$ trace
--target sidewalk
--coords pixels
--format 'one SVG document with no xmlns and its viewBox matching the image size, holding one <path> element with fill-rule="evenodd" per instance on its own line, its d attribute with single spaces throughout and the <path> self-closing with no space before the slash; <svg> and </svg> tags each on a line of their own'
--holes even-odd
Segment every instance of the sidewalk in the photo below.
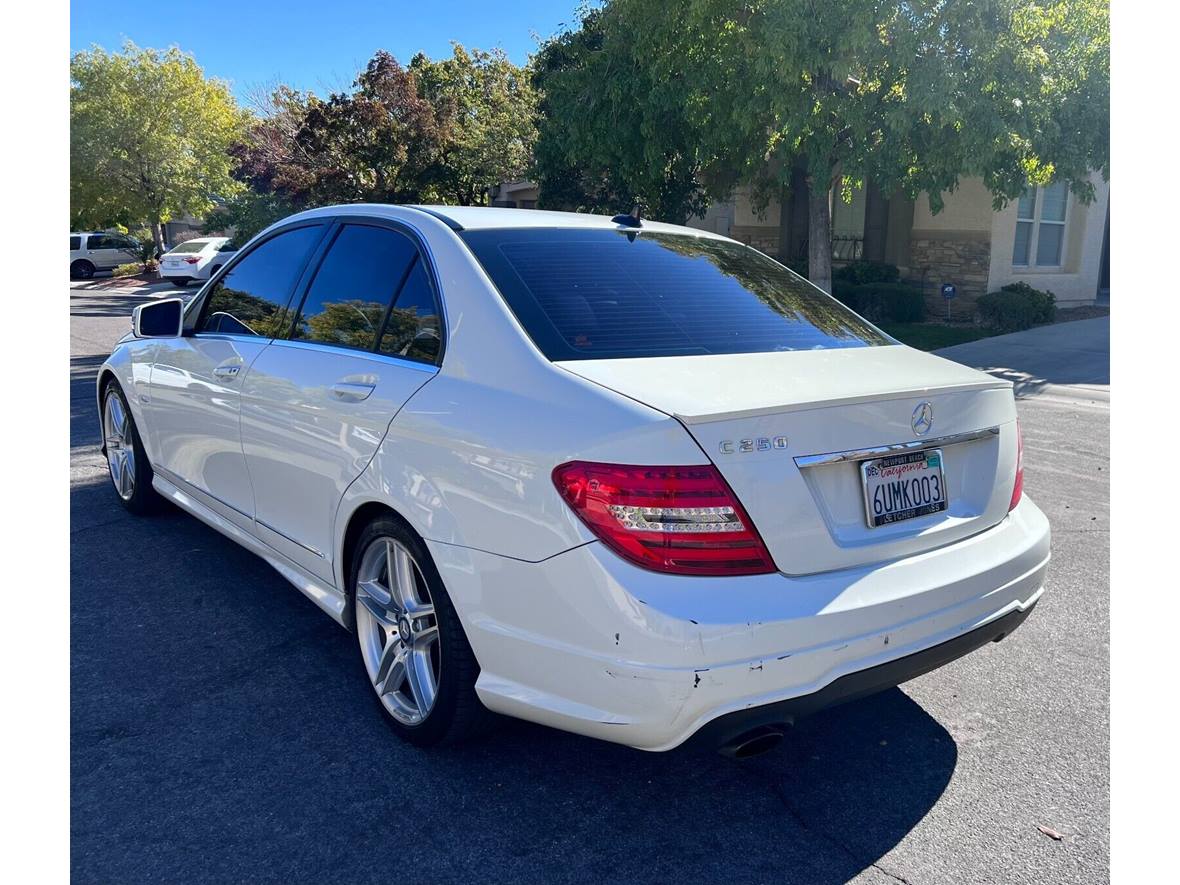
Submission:
<svg viewBox="0 0 1180 885">
<path fill-rule="evenodd" d="M 1041 396 L 1088 400 L 1109 404 L 1110 382 L 1109 355 L 1109 316 L 1038 327 L 1027 331 L 992 337 L 938 350 L 935 354 L 1012 381 L 1018 398 Z"/>
</svg>

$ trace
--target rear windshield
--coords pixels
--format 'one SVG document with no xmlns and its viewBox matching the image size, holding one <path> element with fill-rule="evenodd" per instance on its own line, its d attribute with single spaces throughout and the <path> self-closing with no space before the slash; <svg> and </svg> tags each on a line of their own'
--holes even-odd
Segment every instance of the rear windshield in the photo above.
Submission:
<svg viewBox="0 0 1180 885">
<path fill-rule="evenodd" d="M 199 253 L 211 242 L 207 240 L 189 240 L 173 248 L 169 254 L 195 253 Z"/>
<path fill-rule="evenodd" d="M 543 228 L 464 231 L 460 234 L 477 257 L 531 338 L 550 360 L 564 360 L 805 350 L 892 344 L 892 340 L 831 297 L 771 259 L 742 244 L 690 235 Z"/>
</svg>

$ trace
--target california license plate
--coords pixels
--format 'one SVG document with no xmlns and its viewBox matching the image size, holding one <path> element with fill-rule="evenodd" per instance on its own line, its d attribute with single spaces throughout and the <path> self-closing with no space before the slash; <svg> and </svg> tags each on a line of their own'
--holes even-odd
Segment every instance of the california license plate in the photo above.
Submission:
<svg viewBox="0 0 1180 885">
<path fill-rule="evenodd" d="M 870 527 L 878 527 L 947 510 L 948 500 L 943 471 L 942 453 L 940 449 L 931 449 L 860 462 L 867 520 Z"/>
</svg>

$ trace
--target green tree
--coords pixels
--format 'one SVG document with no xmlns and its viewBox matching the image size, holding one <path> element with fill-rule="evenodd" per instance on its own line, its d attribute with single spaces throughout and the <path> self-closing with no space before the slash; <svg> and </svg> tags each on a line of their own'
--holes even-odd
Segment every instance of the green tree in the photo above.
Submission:
<svg viewBox="0 0 1180 885">
<path fill-rule="evenodd" d="M 432 177 L 432 188 L 446 201 L 468 206 L 486 203 L 488 190 L 497 183 L 522 177 L 528 169 L 536 136 L 536 95 L 527 72 L 513 64 L 502 51 L 467 50 L 460 44 L 452 43 L 452 58 L 433 61 L 420 53 L 411 60 L 410 69 L 417 79 L 418 95 L 433 107 L 441 130 L 440 151 Z"/>
<path fill-rule="evenodd" d="M 621 165 L 625 180 L 642 185 L 668 169 L 669 155 L 699 163 L 699 181 L 712 198 L 726 197 L 738 183 L 752 184 L 757 206 L 786 191 L 794 168 L 803 166 L 809 190 L 809 263 L 811 279 L 827 291 L 831 284 L 830 200 L 871 179 L 885 192 L 927 193 L 934 211 L 963 176 L 981 176 L 1000 208 L 1030 185 L 1064 180 L 1083 201 L 1092 198 L 1091 171 L 1109 172 L 1109 0 L 982 0 L 968 4 L 939 0 L 684 0 L 674 16 L 654 0 L 609 0 L 601 11 L 604 42 L 600 57 L 587 65 L 599 74 L 589 78 L 577 67 L 546 88 L 548 102 L 568 88 L 575 99 L 556 106 L 564 114 L 592 107 L 605 126 L 578 124 L 579 155 L 596 156 L 605 137 L 618 137 L 620 123 L 639 135 L 628 155 L 643 158 L 647 176 Z M 631 94 L 603 74 L 632 70 L 645 94 Z"/>
<path fill-rule="evenodd" d="M 174 47 L 165 51 L 141 49 L 128 41 L 120 53 L 110 53 L 99 47 L 73 54 L 70 66 L 71 222 L 84 227 L 148 222 L 157 250 L 163 249 L 163 223 L 180 214 L 201 215 L 213 208 L 213 196 L 233 196 L 241 187 L 230 175 L 232 163 L 228 150 L 241 137 L 246 121 L 224 82 L 206 78 L 194 58 Z"/>
<path fill-rule="evenodd" d="M 290 199 L 280 193 L 262 193 L 252 190 L 246 190 L 219 205 L 205 217 L 202 232 L 209 235 L 232 230 L 236 243 L 243 244 L 263 229 L 297 211 Z"/>
<path fill-rule="evenodd" d="M 651 79 L 652 67 L 637 61 L 649 49 L 645 35 L 630 30 L 630 21 L 610 8 L 585 12 L 577 29 L 566 31 L 545 42 L 532 62 L 533 80 L 540 94 L 541 118 L 532 174 L 540 186 L 540 201 L 544 207 L 608 213 L 628 211 L 637 200 L 649 214 L 679 223 L 705 208 L 706 200 L 699 181 L 702 165 L 680 95 L 666 91 Z"/>
<path fill-rule="evenodd" d="M 352 91 L 333 94 L 326 100 L 282 86 L 269 97 L 263 113 L 234 152 L 238 177 L 259 194 L 275 194 L 295 208 L 342 202 L 446 202 L 468 205 L 486 202 L 491 185 L 526 173 L 535 136 L 536 100 L 528 75 L 499 52 L 469 51 L 455 43 L 451 58 L 434 61 L 420 54 L 405 68 L 389 52 L 378 51 L 355 81 Z M 241 209 L 260 209 L 257 200 L 247 199 Z"/>
</svg>

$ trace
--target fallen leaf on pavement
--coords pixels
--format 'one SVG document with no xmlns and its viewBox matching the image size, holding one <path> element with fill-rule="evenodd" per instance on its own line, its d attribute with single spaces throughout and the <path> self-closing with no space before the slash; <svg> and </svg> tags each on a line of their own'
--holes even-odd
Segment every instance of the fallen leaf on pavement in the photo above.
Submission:
<svg viewBox="0 0 1180 885">
<path fill-rule="evenodd" d="M 1041 833 L 1056 841 L 1061 841 L 1065 838 L 1063 834 L 1049 827 L 1038 824 L 1036 826 Z"/>
</svg>

